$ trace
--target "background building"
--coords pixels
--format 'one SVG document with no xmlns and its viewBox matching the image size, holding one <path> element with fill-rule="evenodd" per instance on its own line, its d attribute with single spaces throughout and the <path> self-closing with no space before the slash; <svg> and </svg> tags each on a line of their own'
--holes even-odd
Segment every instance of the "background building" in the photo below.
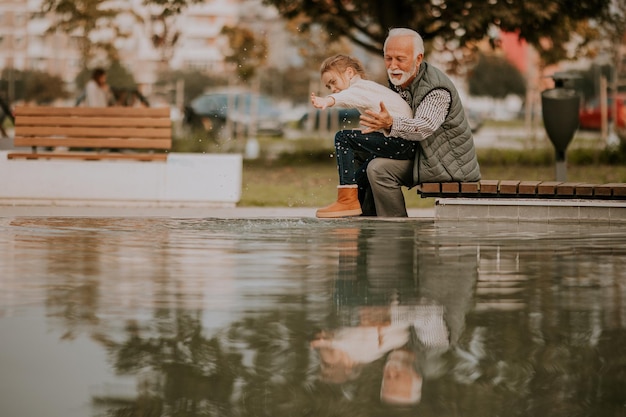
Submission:
<svg viewBox="0 0 626 417">
<path fill-rule="evenodd" d="M 143 5 L 143 0 L 112 0 L 108 5 L 127 11 L 116 16 L 115 23 L 122 37 L 117 37 L 113 43 L 118 51 L 120 61 L 132 74 L 143 94 L 150 95 L 160 70 L 180 70 L 193 69 L 208 73 L 222 73 L 230 70 L 224 56 L 228 40 L 221 34 L 223 26 L 236 26 L 243 22 L 268 40 L 272 45 L 268 62 L 283 62 L 288 53 L 288 36 L 283 29 L 284 24 L 274 9 L 263 6 L 261 0 L 207 0 L 203 3 L 191 5 L 181 15 L 172 17 L 165 21 L 159 18 L 159 10 Z M 0 69 L 37 70 L 61 77 L 66 84 L 69 91 L 74 91 L 76 77 L 82 69 L 77 37 L 63 32 L 49 33 L 54 21 L 54 16 L 41 13 L 41 0 L 0 0 Z M 103 29 L 92 32 L 91 41 L 113 41 L 113 31 Z M 107 64 L 107 57 L 103 55 L 95 58 L 89 67 Z"/>
</svg>

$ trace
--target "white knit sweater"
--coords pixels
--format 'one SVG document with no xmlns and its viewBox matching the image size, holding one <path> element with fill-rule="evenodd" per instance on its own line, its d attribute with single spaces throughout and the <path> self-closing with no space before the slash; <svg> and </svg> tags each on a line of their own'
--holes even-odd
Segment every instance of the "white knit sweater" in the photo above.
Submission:
<svg viewBox="0 0 626 417">
<path fill-rule="evenodd" d="M 380 102 L 382 101 L 392 117 L 403 117 L 414 118 L 413 113 L 411 108 L 408 104 L 399 94 L 387 87 L 370 80 L 365 80 L 359 77 L 355 77 L 351 80 L 350 87 L 342 91 L 329 95 L 335 99 L 334 107 L 355 108 L 362 114 L 368 109 L 376 112 L 380 112 Z"/>
</svg>

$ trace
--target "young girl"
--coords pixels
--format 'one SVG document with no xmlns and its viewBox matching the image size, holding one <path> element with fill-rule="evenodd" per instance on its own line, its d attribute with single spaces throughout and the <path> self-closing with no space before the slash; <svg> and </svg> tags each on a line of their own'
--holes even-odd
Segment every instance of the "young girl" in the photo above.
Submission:
<svg viewBox="0 0 626 417">
<path fill-rule="evenodd" d="M 339 178 L 338 197 L 336 202 L 326 207 L 317 210 L 316 216 L 320 218 L 335 218 L 361 215 L 362 211 L 358 198 L 357 171 L 355 164 L 355 151 L 367 153 L 368 157 L 358 170 L 359 175 L 363 175 L 365 168 L 371 159 L 378 157 L 406 160 L 415 158 L 415 144 L 407 140 L 385 136 L 381 131 L 364 134 L 359 130 L 341 130 L 334 136 Z M 357 59 L 340 54 L 326 59 L 322 64 L 320 70 L 322 83 L 332 92 L 328 97 L 319 97 L 312 93 L 311 100 L 314 107 L 321 109 L 333 106 L 358 109 L 362 114 L 367 110 L 381 112 L 381 101 L 392 117 L 414 117 L 411 108 L 400 95 L 389 88 L 375 82 L 365 79 L 365 73 L 361 64 Z"/>
</svg>

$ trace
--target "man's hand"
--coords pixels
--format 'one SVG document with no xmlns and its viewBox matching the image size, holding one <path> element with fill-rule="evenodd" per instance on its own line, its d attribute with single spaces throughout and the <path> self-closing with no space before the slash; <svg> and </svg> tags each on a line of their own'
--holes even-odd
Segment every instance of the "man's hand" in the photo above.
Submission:
<svg viewBox="0 0 626 417">
<path fill-rule="evenodd" d="M 390 130 L 393 123 L 393 119 L 387 110 L 383 102 L 381 100 L 380 104 L 381 110 L 379 113 L 369 110 L 360 116 L 360 124 L 366 127 L 362 132 L 363 134 L 371 133 L 378 130 Z"/>
</svg>

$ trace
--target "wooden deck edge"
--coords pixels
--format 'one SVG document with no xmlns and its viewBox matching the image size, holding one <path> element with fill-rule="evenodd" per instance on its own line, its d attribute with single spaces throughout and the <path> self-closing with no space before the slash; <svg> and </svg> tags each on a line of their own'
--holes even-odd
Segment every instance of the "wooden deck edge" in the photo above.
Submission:
<svg viewBox="0 0 626 417">
<path fill-rule="evenodd" d="M 467 183 L 452 182 L 448 183 L 431 183 L 423 184 L 417 188 L 417 193 L 423 198 L 473 198 L 482 199 L 486 198 L 509 199 L 552 199 L 605 200 L 626 200 L 626 183 L 593 184 L 551 181 L 484 180 L 479 182 Z"/>
</svg>

